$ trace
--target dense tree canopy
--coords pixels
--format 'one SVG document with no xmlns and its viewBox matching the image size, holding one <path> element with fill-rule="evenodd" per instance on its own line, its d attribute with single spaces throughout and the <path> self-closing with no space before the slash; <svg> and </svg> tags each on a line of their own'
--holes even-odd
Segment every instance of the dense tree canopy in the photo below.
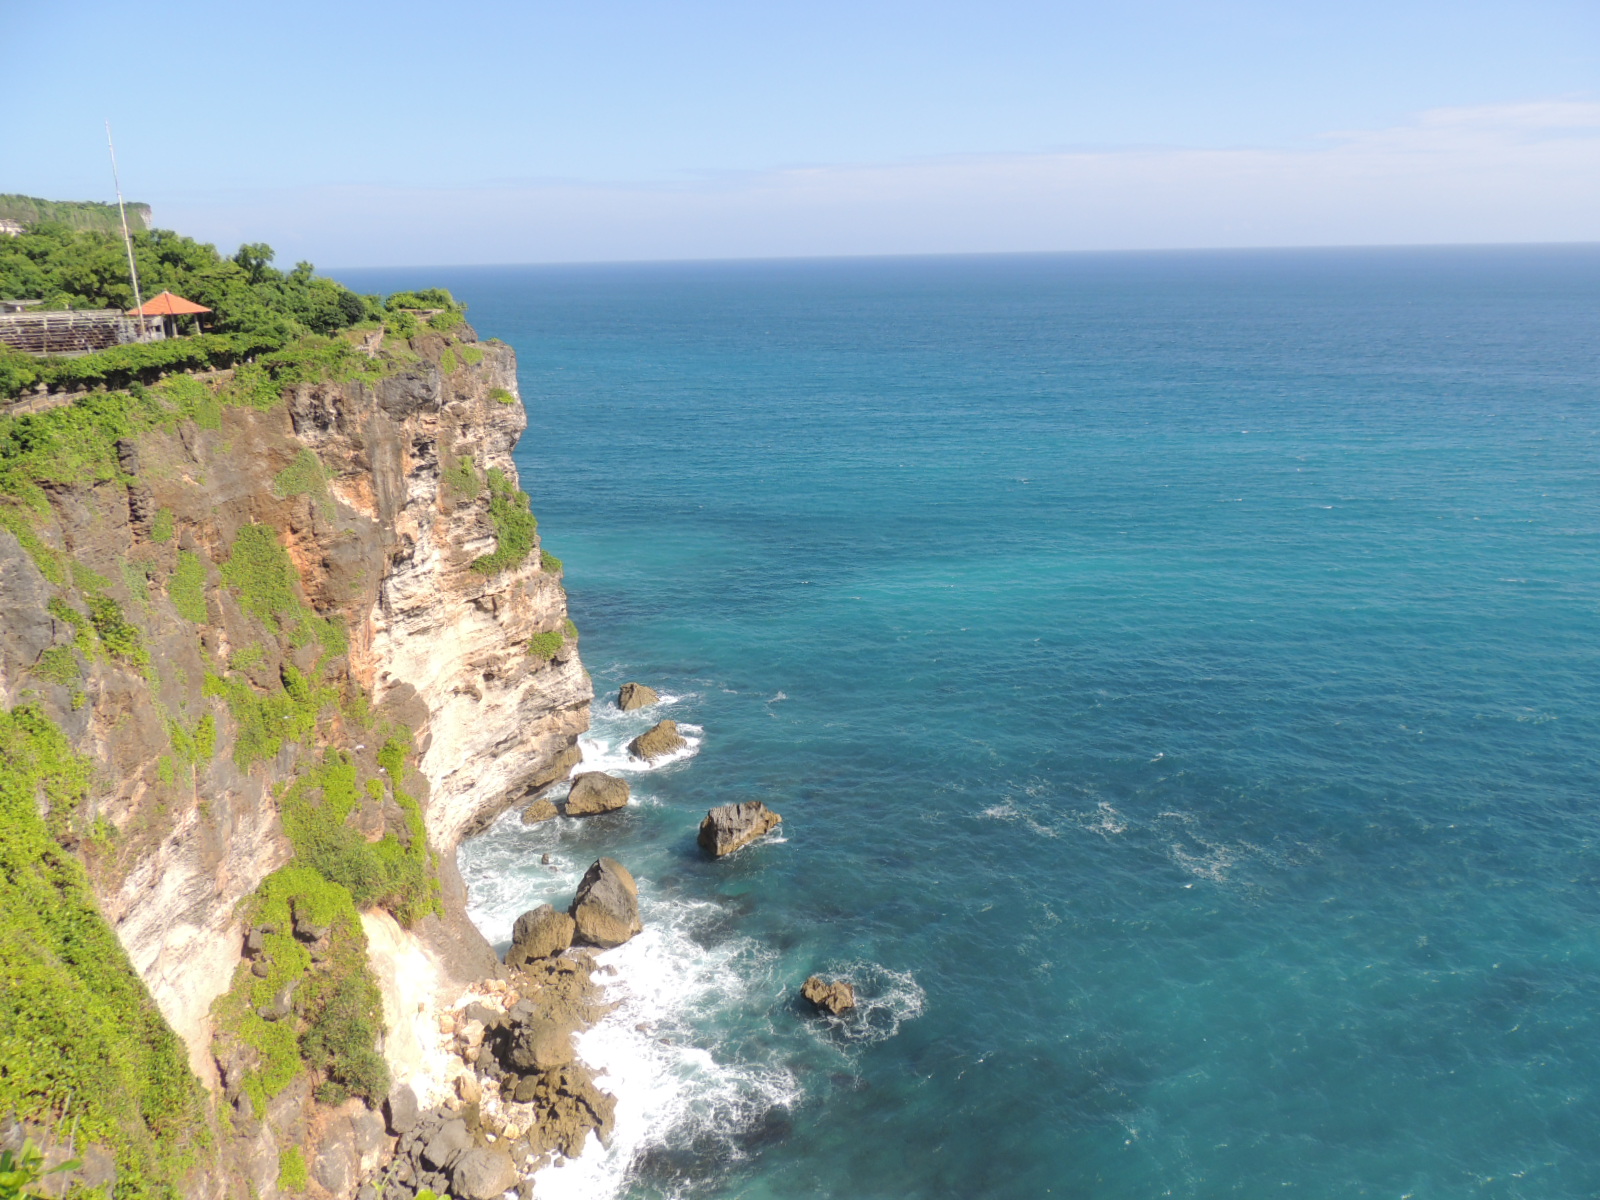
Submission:
<svg viewBox="0 0 1600 1200">
<path fill-rule="evenodd" d="M 215 247 L 164 229 L 132 235 L 141 288 L 145 299 L 166 289 L 214 310 L 212 325 L 217 331 L 271 335 L 285 341 L 307 332 L 328 334 L 384 313 L 378 298 L 365 298 L 329 279 L 316 277 L 310 263 L 301 263 L 288 273 L 272 268 L 272 247 L 259 243 L 247 244 L 231 259 L 222 256 Z M 12 238 L 0 238 L 0 299 L 41 299 L 51 308 L 132 308 L 134 300 L 124 245 L 118 234 L 73 230 L 62 224 L 43 222 Z"/>
</svg>

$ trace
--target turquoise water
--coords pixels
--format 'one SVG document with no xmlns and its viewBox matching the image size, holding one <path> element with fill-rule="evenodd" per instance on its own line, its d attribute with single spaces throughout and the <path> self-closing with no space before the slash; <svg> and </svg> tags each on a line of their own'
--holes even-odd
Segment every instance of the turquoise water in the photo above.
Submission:
<svg viewBox="0 0 1600 1200">
<path fill-rule="evenodd" d="M 632 778 L 638 804 L 590 823 L 502 824 L 463 851 L 479 922 L 495 938 L 532 902 L 564 902 L 594 854 L 613 853 L 639 874 L 650 932 L 615 954 L 622 1011 L 585 1043 L 626 1096 L 617 1144 L 540 1177 L 541 1195 L 744 1197 L 1566 1197 L 1600 1192 L 1600 252 L 1592 247 L 1140 255 L 343 272 L 368 290 L 444 282 L 468 302 L 477 328 L 516 345 L 530 424 L 517 455 L 548 549 L 562 557 L 585 660 L 602 695 L 639 678 L 675 697 L 660 715 L 622 717 L 598 702 L 589 761 L 615 764 L 620 742 L 662 714 L 698 727 L 693 756 Z M 711 864 L 695 852 L 694 831 L 707 806 L 753 797 L 784 813 L 784 837 Z M 804 1016 L 792 995 L 814 969 L 853 976 L 870 1004 L 863 1019 L 831 1028 Z"/>
</svg>

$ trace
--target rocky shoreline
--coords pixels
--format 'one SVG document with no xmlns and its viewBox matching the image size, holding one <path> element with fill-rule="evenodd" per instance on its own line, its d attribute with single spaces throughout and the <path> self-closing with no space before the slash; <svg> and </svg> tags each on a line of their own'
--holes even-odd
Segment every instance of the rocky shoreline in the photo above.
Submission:
<svg viewBox="0 0 1600 1200">
<path fill-rule="evenodd" d="M 392 1149 L 362 1183 L 356 1200 L 410 1200 L 427 1191 L 461 1200 L 490 1200 L 516 1187 L 525 1200 L 533 1196 L 533 1174 L 560 1159 L 581 1156 L 592 1131 L 603 1147 L 611 1143 L 618 1098 L 599 1085 L 595 1071 L 578 1057 L 574 1039 L 613 1011 L 596 976 L 615 969 L 598 965 L 596 954 L 624 943 L 642 930 L 636 883 L 623 864 L 603 856 L 590 865 L 565 912 L 545 903 L 522 914 L 515 923 L 512 942 L 497 973 L 474 984 L 437 1016 L 449 1095 L 423 1110 L 410 1086 L 397 1087 L 382 1108 Z M 598 772 L 574 772 L 560 803 L 545 789 L 522 813 L 528 824 L 559 817 L 585 817 L 618 810 L 629 802 L 627 780 Z M 757 801 L 711 809 L 702 825 L 698 841 L 711 858 L 723 857 L 778 827 L 782 816 Z M 677 728 L 663 720 L 628 749 L 635 758 L 648 762 Z M 660 703 L 655 691 L 631 682 L 618 695 L 618 708 L 627 711 Z M 845 1012 L 848 983 L 831 987 L 826 1012 Z"/>
</svg>

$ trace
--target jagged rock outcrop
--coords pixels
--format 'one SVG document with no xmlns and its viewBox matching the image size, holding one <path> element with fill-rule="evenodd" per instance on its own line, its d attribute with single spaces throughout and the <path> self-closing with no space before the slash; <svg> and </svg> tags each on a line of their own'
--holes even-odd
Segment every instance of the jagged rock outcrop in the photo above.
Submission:
<svg viewBox="0 0 1600 1200">
<path fill-rule="evenodd" d="M 758 800 L 722 806 L 709 810 L 699 829 L 698 844 L 715 857 L 719 858 L 732 853 L 776 828 L 782 821 L 782 816 Z"/>
<path fill-rule="evenodd" d="M 541 796 L 523 809 L 521 819 L 524 825 L 532 825 L 558 817 L 560 813 L 553 801 L 545 797 Z"/>
<path fill-rule="evenodd" d="M 632 757 L 650 762 L 673 753 L 683 748 L 687 743 L 679 733 L 676 721 L 663 720 L 649 730 L 632 740 L 626 748 Z"/>
<path fill-rule="evenodd" d="M 570 913 L 576 924 L 575 941 L 606 949 L 618 946 L 642 930 L 636 882 L 626 868 L 615 860 L 603 857 L 592 864 L 580 882 Z"/>
<path fill-rule="evenodd" d="M 630 796 L 629 784 L 624 778 L 599 772 L 585 772 L 574 777 L 565 805 L 566 816 L 578 816 L 602 814 L 626 807 Z"/>
<path fill-rule="evenodd" d="M 616 704 L 623 711 L 631 711 L 659 703 L 660 698 L 656 691 L 646 685 L 635 682 L 627 682 L 620 687 Z"/>
<path fill-rule="evenodd" d="M 802 985 L 801 996 L 819 1010 L 835 1015 L 840 1015 L 855 1008 L 856 1004 L 853 986 L 846 980 L 825 980 L 819 975 L 812 975 Z"/>
</svg>

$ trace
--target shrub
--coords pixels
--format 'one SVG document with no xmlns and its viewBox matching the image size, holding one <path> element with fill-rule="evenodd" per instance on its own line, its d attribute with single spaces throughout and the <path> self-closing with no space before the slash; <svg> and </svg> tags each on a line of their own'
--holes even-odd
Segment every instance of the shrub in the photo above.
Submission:
<svg viewBox="0 0 1600 1200">
<path fill-rule="evenodd" d="M 545 573 L 554 574 L 560 573 L 563 568 L 562 560 L 547 551 L 541 549 L 540 562 L 541 568 Z"/>
<path fill-rule="evenodd" d="M 163 507 L 158 512 L 152 524 L 150 537 L 152 541 L 163 544 L 170 540 L 174 533 L 175 519 L 172 510 Z"/>
<path fill-rule="evenodd" d="M 487 473 L 487 481 L 491 497 L 490 515 L 496 529 L 497 546 L 495 551 L 474 561 L 472 569 L 483 574 L 494 574 L 509 568 L 521 566 L 531 552 L 538 522 L 529 510 L 529 499 L 499 468 L 490 468 Z"/>
<path fill-rule="evenodd" d="M 527 653 L 532 657 L 547 661 L 553 658 L 561 650 L 566 642 L 562 631 L 548 631 L 534 634 L 530 639 L 527 648 Z"/>
<path fill-rule="evenodd" d="M 507 405 L 512 405 L 518 402 L 515 395 L 507 389 L 502 387 L 495 387 L 490 393 L 490 398 L 499 403 Z"/>
</svg>

